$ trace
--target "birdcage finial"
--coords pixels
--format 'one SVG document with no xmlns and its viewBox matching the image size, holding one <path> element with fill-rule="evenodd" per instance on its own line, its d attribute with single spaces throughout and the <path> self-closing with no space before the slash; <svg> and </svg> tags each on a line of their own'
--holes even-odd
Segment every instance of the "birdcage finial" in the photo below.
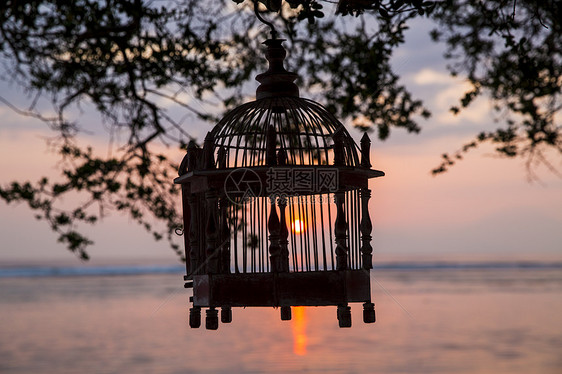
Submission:
<svg viewBox="0 0 562 374">
<path fill-rule="evenodd" d="M 299 97 L 299 92 L 298 88 L 294 82 L 299 76 L 293 72 L 289 72 L 283 67 L 283 62 L 286 56 L 286 51 L 282 45 L 283 39 L 268 39 L 263 43 L 267 46 L 266 57 L 269 63 L 269 69 L 265 72 L 256 76 L 256 80 L 261 83 L 256 90 L 256 98 L 259 99 L 270 97 Z"/>
</svg>

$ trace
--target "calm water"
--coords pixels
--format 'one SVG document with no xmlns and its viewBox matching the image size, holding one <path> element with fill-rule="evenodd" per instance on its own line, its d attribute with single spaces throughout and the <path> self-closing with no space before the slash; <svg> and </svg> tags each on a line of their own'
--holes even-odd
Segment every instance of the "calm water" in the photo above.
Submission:
<svg viewBox="0 0 562 374">
<path fill-rule="evenodd" d="M 377 324 L 363 325 L 360 305 L 352 304 L 353 328 L 338 329 L 335 307 L 293 309 L 293 321 L 280 321 L 278 309 L 234 309 L 232 325 L 221 324 L 218 331 L 194 330 L 187 326 L 187 291 L 182 288 L 182 274 L 172 269 L 155 274 L 132 271 L 133 275 L 119 275 L 119 270 L 106 275 L 36 276 L 0 277 L 0 373 L 272 373 L 300 372 L 355 373 L 562 373 L 562 267 L 518 266 L 389 267 L 373 272 L 372 291 L 377 313 Z"/>
</svg>

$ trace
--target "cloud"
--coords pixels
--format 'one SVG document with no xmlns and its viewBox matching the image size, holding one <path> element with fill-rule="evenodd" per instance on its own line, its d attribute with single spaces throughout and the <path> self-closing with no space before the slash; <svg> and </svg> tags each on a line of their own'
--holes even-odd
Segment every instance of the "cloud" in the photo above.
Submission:
<svg viewBox="0 0 562 374">
<path fill-rule="evenodd" d="M 415 84 L 422 85 L 449 85 L 459 80 L 452 77 L 448 73 L 436 71 L 429 68 L 425 68 L 413 75 L 413 80 Z"/>
<path fill-rule="evenodd" d="M 429 68 L 423 68 L 409 77 L 410 81 L 419 87 L 417 91 L 434 114 L 432 123 L 439 125 L 452 125 L 473 124 L 477 123 L 484 124 L 488 124 L 491 116 L 491 104 L 486 98 L 480 97 L 473 101 L 468 108 L 463 108 L 459 115 L 454 115 L 450 110 L 451 106 L 460 106 L 460 100 L 464 94 L 472 89 L 472 85 L 467 80 L 460 77 L 452 77 L 447 71 L 440 71 Z"/>
<path fill-rule="evenodd" d="M 448 86 L 441 91 L 434 97 L 433 104 L 438 110 L 438 114 L 434 117 L 440 124 L 457 124 L 466 121 L 474 123 L 488 123 L 491 116 L 491 103 L 485 98 L 479 97 L 472 102 L 469 107 L 463 108 L 459 114 L 455 115 L 449 111 L 451 107 L 460 105 L 460 100 L 466 92 L 470 91 L 472 87 L 467 81 L 459 84 L 453 84 Z"/>
</svg>

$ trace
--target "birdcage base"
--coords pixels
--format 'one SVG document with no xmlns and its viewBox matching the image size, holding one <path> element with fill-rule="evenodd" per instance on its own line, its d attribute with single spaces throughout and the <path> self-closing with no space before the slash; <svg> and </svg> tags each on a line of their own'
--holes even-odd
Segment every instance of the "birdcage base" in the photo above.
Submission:
<svg viewBox="0 0 562 374">
<path fill-rule="evenodd" d="M 279 309 L 281 309 L 281 320 L 286 321 L 291 320 L 292 316 L 291 307 L 289 306 L 283 306 Z"/>
<path fill-rule="evenodd" d="M 206 329 L 211 330 L 217 330 L 219 325 L 218 320 L 218 312 L 215 308 L 211 308 L 206 311 Z"/>
<path fill-rule="evenodd" d="M 201 324 L 201 308 L 199 307 L 194 307 L 189 309 L 189 324 L 191 328 L 199 328 Z"/>
<path fill-rule="evenodd" d="M 360 270 L 332 271 L 318 271 L 286 273 L 250 273 L 228 274 L 197 275 L 193 277 L 193 305 L 197 307 L 217 307 L 222 306 L 239 307 L 319 306 L 344 305 L 350 302 L 370 302 L 370 284 L 369 271 L 358 269 Z"/>
<path fill-rule="evenodd" d="M 351 307 L 350 307 L 346 305 L 338 305 L 337 312 L 337 317 L 339 325 L 339 327 L 344 328 L 350 328 L 352 325 L 351 311 Z"/>
<path fill-rule="evenodd" d="M 363 304 L 363 319 L 364 323 L 374 323 L 376 320 L 375 310 L 374 307 L 374 303 L 367 302 Z"/>
<path fill-rule="evenodd" d="M 221 322 L 224 323 L 231 323 L 232 321 L 232 311 L 231 307 L 226 306 L 221 308 Z"/>
</svg>

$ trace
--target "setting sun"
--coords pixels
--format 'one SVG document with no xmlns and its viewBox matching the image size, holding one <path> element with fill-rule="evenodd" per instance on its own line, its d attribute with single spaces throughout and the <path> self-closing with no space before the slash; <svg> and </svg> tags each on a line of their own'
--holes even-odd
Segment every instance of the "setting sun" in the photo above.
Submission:
<svg viewBox="0 0 562 374">
<path fill-rule="evenodd" d="M 291 226 L 294 233 L 299 234 L 303 232 L 305 227 L 304 226 L 304 222 L 298 219 L 294 220 Z"/>
</svg>

